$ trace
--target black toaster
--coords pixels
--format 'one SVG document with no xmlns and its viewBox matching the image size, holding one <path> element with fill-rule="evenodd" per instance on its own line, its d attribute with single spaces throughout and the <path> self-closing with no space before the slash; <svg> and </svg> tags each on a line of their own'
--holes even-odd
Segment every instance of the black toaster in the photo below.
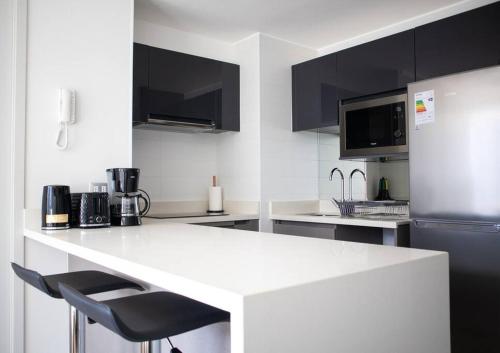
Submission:
<svg viewBox="0 0 500 353">
<path fill-rule="evenodd" d="M 74 227 L 86 228 L 109 227 L 110 225 L 110 209 L 109 194 L 106 192 L 86 192 L 82 193 L 71 193 L 71 226 Z"/>
</svg>

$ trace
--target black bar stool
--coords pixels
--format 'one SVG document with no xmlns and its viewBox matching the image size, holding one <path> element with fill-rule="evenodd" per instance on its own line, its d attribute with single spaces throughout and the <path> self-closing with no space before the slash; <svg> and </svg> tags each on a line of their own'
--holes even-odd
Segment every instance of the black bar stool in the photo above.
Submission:
<svg viewBox="0 0 500 353">
<path fill-rule="evenodd" d="M 170 337 L 219 322 L 229 320 L 230 313 L 170 292 L 154 292 L 98 302 L 88 297 L 65 283 L 59 283 L 59 289 L 63 296 L 70 305 L 75 307 L 92 320 L 100 324 L 124 338 L 133 342 L 141 342 L 141 353 L 153 353 L 153 344 L 159 345 L 159 340 L 166 338 L 172 348 L 170 353 L 182 353 L 179 349 L 174 347 L 169 338 Z"/>
<path fill-rule="evenodd" d="M 43 276 L 35 271 L 29 270 L 14 263 L 10 264 L 18 277 L 51 297 L 60 299 L 63 298 L 59 288 L 59 283 L 65 283 L 85 294 L 93 294 L 122 289 L 129 288 L 135 289 L 143 291 L 143 287 L 136 283 L 101 271 L 79 271 Z M 84 353 L 85 349 L 85 325 L 84 318 L 74 306 L 70 306 L 70 353 Z"/>
</svg>

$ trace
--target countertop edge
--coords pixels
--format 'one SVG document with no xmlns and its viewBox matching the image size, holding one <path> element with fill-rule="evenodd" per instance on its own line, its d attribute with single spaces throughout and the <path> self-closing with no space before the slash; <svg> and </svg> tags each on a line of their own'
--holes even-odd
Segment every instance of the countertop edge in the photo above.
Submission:
<svg viewBox="0 0 500 353">
<path fill-rule="evenodd" d="M 126 275 L 130 276 L 146 283 L 151 284 L 172 292 L 200 301 L 227 311 L 235 310 L 235 305 L 242 305 L 243 300 L 247 295 L 232 292 L 195 281 L 147 266 L 139 264 L 95 250 L 82 246 L 73 244 L 56 238 L 50 237 L 50 234 L 44 234 L 28 228 L 24 227 L 23 231 L 24 237 L 28 238 L 55 249 L 86 260 Z M 188 288 L 188 290 L 179 290 L 175 288 Z M 213 300 L 210 298 L 216 298 L 219 300 Z M 205 295 L 198 295 L 203 292 Z"/>
<path fill-rule="evenodd" d="M 411 220 L 379 220 L 356 218 L 347 218 L 336 216 L 328 217 L 330 216 L 315 216 L 296 214 L 272 214 L 268 217 L 272 220 L 294 221 L 298 222 L 317 223 L 332 224 L 345 225 L 358 226 L 382 228 L 387 228 L 394 229 L 401 225 L 410 224 Z"/>
</svg>

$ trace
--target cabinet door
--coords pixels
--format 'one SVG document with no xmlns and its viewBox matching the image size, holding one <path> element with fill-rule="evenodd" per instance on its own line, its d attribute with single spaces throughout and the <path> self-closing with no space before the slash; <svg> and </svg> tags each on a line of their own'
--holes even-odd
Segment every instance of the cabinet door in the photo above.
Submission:
<svg viewBox="0 0 500 353">
<path fill-rule="evenodd" d="M 292 127 L 293 131 L 309 130 L 338 125 L 338 102 L 336 82 L 336 54 L 333 54 L 292 66 L 292 81 L 293 99 Z"/>
<path fill-rule="evenodd" d="M 421 80 L 439 76 L 471 70 L 500 64 L 500 2 L 492 4 L 416 28 L 415 33 L 416 73 L 417 80 Z"/>
<path fill-rule="evenodd" d="M 185 119 L 211 120 L 215 122 L 217 129 L 239 131 L 239 66 L 210 59 L 157 48 L 149 48 L 149 96 L 155 98 L 150 100 L 149 110 L 162 116 Z"/>
<path fill-rule="evenodd" d="M 345 99 L 386 92 L 405 88 L 408 83 L 415 81 L 414 38 L 414 30 L 409 30 L 354 47 L 338 52 L 337 65 L 337 69 L 339 81 L 339 95 L 341 99 Z"/>
<path fill-rule="evenodd" d="M 141 99 L 141 90 L 148 88 L 149 54 L 149 47 L 138 43 L 134 43 L 133 50 L 133 121 L 141 121 L 145 120 L 145 114 L 142 109 L 143 103 Z"/>
<path fill-rule="evenodd" d="M 222 63 L 221 73 L 222 75 L 222 90 L 221 106 L 220 119 L 217 123 L 217 128 L 222 130 L 231 131 L 240 131 L 240 70 L 239 65 L 228 63 Z"/>
<path fill-rule="evenodd" d="M 242 221 L 236 221 L 235 224 L 235 229 L 242 230 L 255 231 L 259 231 L 259 220 L 246 220 Z"/>
</svg>

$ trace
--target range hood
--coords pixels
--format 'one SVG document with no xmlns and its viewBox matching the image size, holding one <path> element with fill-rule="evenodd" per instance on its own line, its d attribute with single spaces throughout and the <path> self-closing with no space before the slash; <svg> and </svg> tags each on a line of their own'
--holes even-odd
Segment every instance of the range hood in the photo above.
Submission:
<svg viewBox="0 0 500 353">
<path fill-rule="evenodd" d="M 158 90 L 153 90 L 143 87 L 141 91 L 140 99 L 137 106 L 139 113 L 139 118 L 133 121 L 134 128 L 161 130 L 177 132 L 194 133 L 212 133 L 216 132 L 217 124 L 215 120 L 220 112 L 220 101 L 221 97 L 220 90 L 205 92 L 200 93 L 196 95 L 187 95 L 183 93 Z"/>
<path fill-rule="evenodd" d="M 212 133 L 216 132 L 216 125 L 214 121 L 194 118 L 183 118 L 168 116 L 157 114 L 147 114 L 145 121 L 137 122 L 138 121 L 133 122 L 133 127 L 138 129 L 161 130 L 174 132 L 193 133 Z"/>
</svg>

